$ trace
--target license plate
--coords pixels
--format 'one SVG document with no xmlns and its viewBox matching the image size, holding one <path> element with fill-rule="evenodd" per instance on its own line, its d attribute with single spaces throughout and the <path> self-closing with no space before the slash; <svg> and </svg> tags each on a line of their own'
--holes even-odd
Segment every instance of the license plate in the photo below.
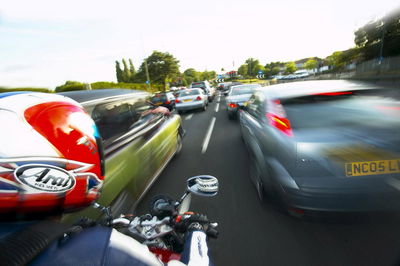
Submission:
<svg viewBox="0 0 400 266">
<path fill-rule="evenodd" d="M 400 173 L 400 159 L 394 159 L 390 160 L 368 161 L 360 162 L 356 162 L 346 163 L 345 165 L 346 177 L 362 176 L 371 175 L 388 174 L 395 173 Z"/>
<path fill-rule="evenodd" d="M 188 99 L 184 100 L 184 102 L 188 102 L 193 101 L 191 99 Z"/>
<path fill-rule="evenodd" d="M 161 105 L 163 103 L 161 102 L 158 102 L 154 104 L 158 105 Z"/>
</svg>

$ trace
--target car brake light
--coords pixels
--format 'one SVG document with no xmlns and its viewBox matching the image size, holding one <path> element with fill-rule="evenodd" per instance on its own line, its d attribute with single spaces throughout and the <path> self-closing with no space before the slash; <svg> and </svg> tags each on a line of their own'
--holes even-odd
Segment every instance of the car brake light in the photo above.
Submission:
<svg viewBox="0 0 400 266">
<path fill-rule="evenodd" d="M 197 96 L 196 100 L 199 101 L 203 99 L 199 96 Z"/>
<path fill-rule="evenodd" d="M 180 103 L 181 101 L 178 99 L 175 100 L 176 103 Z"/>
<path fill-rule="evenodd" d="M 310 95 L 315 95 L 330 96 L 345 95 L 353 94 L 353 92 L 349 91 L 345 92 L 347 91 L 342 91 L 344 92 L 334 92 L 318 93 L 314 93 Z"/>
<path fill-rule="evenodd" d="M 170 104 L 172 102 L 168 100 L 167 99 L 166 104 Z"/>
<path fill-rule="evenodd" d="M 286 117 L 286 113 L 282 105 L 279 100 L 275 100 L 268 103 L 268 110 L 266 114 L 266 116 L 271 126 L 275 127 L 277 129 L 286 135 L 290 137 L 294 136 L 293 135 L 293 132 L 291 127 L 290 120 Z"/>
<path fill-rule="evenodd" d="M 234 103 L 230 103 L 227 105 L 231 108 L 237 108 L 238 106 L 238 105 Z"/>
</svg>

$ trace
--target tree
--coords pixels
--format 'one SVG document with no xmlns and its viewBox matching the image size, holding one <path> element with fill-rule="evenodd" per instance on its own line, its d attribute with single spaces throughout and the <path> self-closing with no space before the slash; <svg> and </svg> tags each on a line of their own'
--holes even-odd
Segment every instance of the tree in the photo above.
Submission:
<svg viewBox="0 0 400 266">
<path fill-rule="evenodd" d="M 304 68 L 308 70 L 312 70 L 317 68 L 318 64 L 318 62 L 317 61 L 313 59 L 311 59 L 307 60 L 304 64 Z"/>
<path fill-rule="evenodd" d="M 294 73 L 297 69 L 297 68 L 294 62 L 289 62 L 285 64 L 285 72 L 286 74 L 290 74 Z"/>
<path fill-rule="evenodd" d="M 361 52 L 363 59 L 368 60 L 374 58 L 400 55 L 400 8 L 391 13 L 379 19 L 370 22 L 355 31 L 355 38 L 354 40 L 357 47 L 361 49 Z"/>
<path fill-rule="evenodd" d="M 205 71 L 200 73 L 200 79 L 203 80 L 210 80 L 215 78 L 216 76 L 216 72 L 214 71 L 206 71 L 208 70 Z"/>
<path fill-rule="evenodd" d="M 200 80 L 200 76 L 199 72 L 192 68 L 188 68 L 190 69 L 186 69 L 183 73 L 184 80 L 185 80 L 187 84 L 190 84 L 195 81 L 199 81 Z"/>
<path fill-rule="evenodd" d="M 130 72 L 128 66 L 128 65 L 125 59 L 122 59 L 122 61 L 124 68 L 122 71 L 122 82 L 124 82 L 128 83 L 130 79 Z"/>
<path fill-rule="evenodd" d="M 281 62 L 277 61 L 279 62 L 274 62 L 268 63 L 264 66 L 265 70 L 265 75 L 270 77 L 278 74 L 281 72 L 281 68 L 283 68 L 285 67 L 285 63 Z"/>
<path fill-rule="evenodd" d="M 277 66 L 274 66 L 271 70 L 270 74 L 273 76 L 274 75 L 278 75 L 281 70 L 281 68 Z"/>
<path fill-rule="evenodd" d="M 144 81 L 146 80 L 145 65 L 145 61 L 147 61 L 149 75 L 152 82 L 158 84 L 162 84 L 167 85 L 168 81 L 174 79 L 180 75 L 179 66 L 179 62 L 171 53 L 157 51 L 153 51 L 153 53 L 148 57 L 145 60 L 141 65 L 137 74 L 138 80 Z"/>
<path fill-rule="evenodd" d="M 129 82 L 133 83 L 134 82 L 135 82 L 136 71 L 132 61 L 133 60 L 129 59 Z"/>
<path fill-rule="evenodd" d="M 123 77 L 121 67 L 119 61 L 116 61 L 116 74 L 117 82 L 123 82 Z"/>
<path fill-rule="evenodd" d="M 244 64 L 240 66 L 238 70 L 238 74 L 244 77 L 247 76 L 248 71 L 248 67 L 247 64 Z"/>
<path fill-rule="evenodd" d="M 251 77 L 255 77 L 258 73 L 258 69 L 259 71 L 260 67 L 262 67 L 259 62 L 259 60 L 253 58 L 249 58 L 245 61 L 245 65 L 246 63 L 248 69 L 247 74 L 247 76 Z"/>
<path fill-rule="evenodd" d="M 340 70 L 344 68 L 345 64 L 343 61 L 342 56 L 342 51 L 336 51 L 326 58 L 328 65 L 332 67 L 332 69 L 336 71 Z"/>
</svg>

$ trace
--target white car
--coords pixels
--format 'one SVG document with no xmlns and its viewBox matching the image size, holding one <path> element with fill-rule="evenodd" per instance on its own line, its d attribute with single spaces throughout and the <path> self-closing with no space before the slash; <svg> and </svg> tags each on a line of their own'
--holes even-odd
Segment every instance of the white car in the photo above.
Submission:
<svg viewBox="0 0 400 266">
<path fill-rule="evenodd" d="M 175 107 L 179 114 L 182 114 L 184 111 L 197 109 L 201 109 L 204 111 L 206 110 L 208 103 L 208 95 L 206 95 L 202 89 L 189 89 L 185 90 L 182 90 L 179 94 L 175 101 Z"/>
<path fill-rule="evenodd" d="M 309 72 L 306 70 L 297 70 L 299 71 L 294 72 L 295 78 L 305 78 L 309 76 Z"/>
</svg>

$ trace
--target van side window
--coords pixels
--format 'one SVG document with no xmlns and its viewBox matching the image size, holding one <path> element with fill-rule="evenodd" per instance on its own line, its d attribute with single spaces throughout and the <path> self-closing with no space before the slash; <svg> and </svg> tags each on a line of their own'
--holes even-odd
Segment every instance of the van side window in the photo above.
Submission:
<svg viewBox="0 0 400 266">
<path fill-rule="evenodd" d="M 152 114 L 148 112 L 152 106 L 146 102 L 146 99 L 138 97 L 131 97 L 133 98 L 118 99 L 99 104 L 95 106 L 92 112 L 92 117 L 95 121 L 100 133 L 100 134 L 105 141 L 126 133 L 134 128 L 139 124 L 143 124 Z"/>
</svg>

